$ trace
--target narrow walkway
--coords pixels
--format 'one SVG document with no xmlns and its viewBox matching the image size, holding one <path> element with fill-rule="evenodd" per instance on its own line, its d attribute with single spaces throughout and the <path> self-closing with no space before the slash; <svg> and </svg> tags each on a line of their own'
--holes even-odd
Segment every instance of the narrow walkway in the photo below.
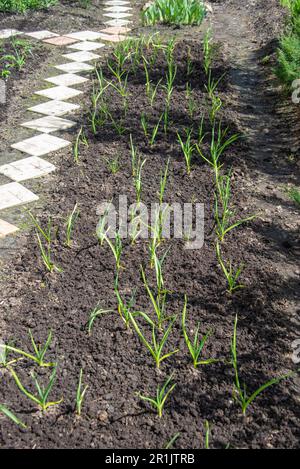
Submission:
<svg viewBox="0 0 300 469">
<path fill-rule="evenodd" d="M 78 96 L 80 101 L 81 91 L 71 87 L 84 83 L 90 79 L 77 74 L 94 71 L 94 64 L 101 56 L 93 51 L 98 51 L 107 45 L 124 40 L 129 29 L 132 8 L 129 1 L 118 0 L 104 1 L 103 16 L 109 19 L 104 23 L 108 26 L 100 31 L 76 31 L 63 36 L 51 31 L 34 31 L 26 33 L 12 29 L 0 30 L 0 38 L 4 39 L 19 35 L 26 36 L 57 47 L 67 48 L 67 52 L 61 56 L 69 61 L 55 66 L 62 74 L 45 78 L 46 82 L 56 86 L 36 91 L 35 95 L 48 98 L 48 101 L 28 108 L 28 111 L 44 116 L 20 123 L 22 127 L 37 131 L 38 135 L 17 142 L 10 147 L 22 153 L 27 156 L 0 166 L 0 174 L 12 181 L 0 186 L 0 211 L 19 205 L 23 205 L 39 200 L 38 196 L 20 183 L 30 179 L 43 177 L 56 170 L 55 166 L 43 157 L 70 145 L 71 141 L 51 135 L 54 132 L 62 131 L 76 126 L 76 122 L 61 117 L 80 108 L 80 104 L 71 104 L 68 100 Z M 18 227 L 0 218 L 0 238 L 7 236 L 18 231 Z"/>
</svg>

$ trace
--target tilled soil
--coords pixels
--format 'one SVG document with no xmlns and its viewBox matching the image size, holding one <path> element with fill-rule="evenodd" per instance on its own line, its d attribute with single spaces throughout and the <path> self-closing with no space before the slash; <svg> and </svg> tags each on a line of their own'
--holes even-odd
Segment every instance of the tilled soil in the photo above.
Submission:
<svg viewBox="0 0 300 469">
<path fill-rule="evenodd" d="M 258 52 L 266 37 L 249 26 L 249 18 L 256 24 L 258 3 L 244 11 L 232 1 L 215 7 L 216 38 L 221 41 L 219 54 L 212 69 L 215 77 L 225 76 L 220 85 L 220 96 L 224 102 L 222 123 L 231 133 L 242 132 L 246 135 L 224 155 L 224 169 L 233 168 L 233 205 L 237 217 L 258 213 L 256 220 L 233 232 L 224 245 L 224 256 L 246 265 L 241 279 L 246 287 L 229 297 L 224 280 L 216 261 L 213 215 L 213 181 L 211 171 L 200 159 L 195 159 L 191 176 L 186 175 L 185 166 L 175 135 L 191 124 L 196 129 L 207 99 L 200 41 L 185 40 L 175 49 L 178 72 L 171 110 L 171 126 L 166 137 L 160 128 L 156 143 L 150 148 L 141 130 L 140 117 L 143 112 L 151 116 L 144 88 L 144 73 L 142 68 L 128 80 L 130 99 L 125 133 L 118 137 L 110 125 L 104 125 L 94 137 L 88 129 L 87 114 L 83 120 L 90 146 L 80 146 L 80 164 L 74 164 L 71 153 L 55 158 L 59 169 L 44 190 L 48 205 L 36 215 L 45 225 L 50 214 L 57 231 L 53 254 L 54 262 L 64 270 L 60 273 L 45 274 L 33 229 L 29 234 L 23 233 L 24 245 L 3 268 L 1 314 L 5 340 L 29 349 L 28 328 L 43 344 L 51 328 L 53 337 L 49 358 L 58 361 L 57 379 L 51 397 L 55 401 L 63 397 L 63 403 L 42 414 L 25 397 L 21 396 L 7 370 L 2 369 L 1 400 L 28 425 L 22 430 L 6 419 L 0 419 L 1 447 L 28 448 L 163 448 L 175 433 L 180 432 L 174 448 L 202 448 L 204 444 L 204 421 L 209 420 L 211 428 L 211 448 L 296 448 L 299 440 L 299 383 L 295 380 L 285 381 L 268 389 L 249 408 L 245 418 L 232 396 L 233 370 L 229 363 L 234 317 L 238 315 L 238 347 L 241 381 L 246 383 L 251 392 L 268 379 L 295 369 L 291 357 L 293 340 L 299 337 L 297 294 L 299 276 L 295 272 L 299 242 L 296 229 L 285 226 L 287 214 L 291 223 L 296 223 L 297 212 L 286 198 L 281 213 L 272 210 L 278 196 L 271 187 L 264 188 L 264 199 L 259 191 L 262 178 L 268 176 L 267 187 L 276 172 L 276 184 L 283 184 L 283 175 L 291 182 L 291 174 L 298 174 L 297 159 L 293 164 L 286 156 L 276 167 L 274 159 L 286 144 L 279 141 L 270 149 L 268 140 L 263 158 L 259 160 L 253 135 L 247 136 L 248 112 L 255 117 L 252 132 L 259 132 L 255 107 L 265 99 L 265 78 L 270 75 L 272 65 L 260 66 Z M 130 159 L 129 138 L 131 132 L 145 162 L 142 199 L 147 206 L 157 200 L 160 172 L 170 157 L 170 171 L 165 198 L 166 202 L 199 202 L 205 205 L 205 242 L 202 250 L 184 250 L 184 240 L 165 241 L 160 248 L 160 254 L 170 247 L 164 266 L 166 288 L 169 290 L 167 312 L 179 315 L 166 350 L 181 349 L 156 371 L 151 357 L 134 332 L 126 329 L 117 312 L 114 290 L 115 265 L 111 251 L 98 243 L 95 233 L 98 220 L 97 207 L 105 200 L 116 202 L 120 194 L 128 196 L 128 204 L 135 201 Z M 145 267 L 151 286 L 155 285 L 154 275 L 149 266 L 148 241 L 138 240 L 134 246 L 125 240 L 120 277 L 120 292 L 128 299 L 136 288 L 136 309 L 154 315 L 140 277 L 140 264 Z M 214 331 L 203 352 L 203 358 L 219 358 L 220 362 L 193 369 L 182 336 L 180 322 L 184 293 L 188 296 L 188 322 L 192 331 L 200 320 L 201 332 Z M 152 394 L 172 371 L 177 385 L 166 406 L 164 416 L 160 420 L 135 394 Z M 185 94 L 187 49 L 191 52 L 193 67 L 191 80 L 196 106 L 194 116 L 188 116 Z M 80 368 L 84 368 L 84 383 L 89 385 L 80 419 L 74 415 L 75 396 Z M 65 219 L 76 203 L 81 211 L 74 231 L 72 248 L 65 247 Z M 284 98 L 274 90 L 264 118 L 272 125 Z M 98 305 L 113 312 L 96 318 L 90 337 L 87 331 L 88 315 Z M 151 130 L 162 112 L 165 92 L 159 91 L 150 123 Z M 23 382 L 30 388 L 31 363 L 19 362 L 16 368 Z M 113 116 L 121 117 L 121 99 L 111 93 L 110 106 Z M 228 21 L 232 18 L 241 29 L 227 32 L 220 26 L 225 14 Z M 158 57 L 152 79 L 159 79 L 165 73 L 165 61 Z M 106 164 L 119 154 L 120 170 L 113 175 Z M 243 48 L 234 42 L 247 31 L 249 35 Z M 289 109 L 279 117 L 288 127 L 287 115 L 297 109 Z M 249 68 L 257 82 L 246 81 Z M 256 39 L 255 46 L 247 56 L 250 41 Z M 250 99 L 255 88 L 257 92 L 256 101 Z M 209 132 L 209 123 L 206 118 L 204 128 Z M 276 3 L 271 1 L 266 3 L 269 9 Z M 245 73 L 241 82 L 240 66 Z M 50 374 L 46 368 L 40 376 Z M 276 35 L 276 27 L 268 30 Z M 210 143 L 207 136 L 204 148 Z M 268 201 L 271 193 L 275 200 Z"/>
</svg>

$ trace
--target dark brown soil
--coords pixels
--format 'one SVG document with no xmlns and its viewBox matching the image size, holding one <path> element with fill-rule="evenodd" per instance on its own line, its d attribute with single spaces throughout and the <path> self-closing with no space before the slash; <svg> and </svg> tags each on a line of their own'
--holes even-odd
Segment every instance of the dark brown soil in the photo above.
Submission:
<svg viewBox="0 0 300 469">
<path fill-rule="evenodd" d="M 102 8 L 102 2 L 99 0 L 93 0 L 88 8 L 82 8 L 79 1 L 60 1 L 57 5 L 50 8 L 35 11 L 29 10 L 24 14 L 14 14 L 0 13 L 0 29 L 12 27 L 21 31 L 33 31 L 45 29 L 62 34 L 73 31 L 77 31 L 87 29 L 100 29 L 103 23 Z"/>
<path fill-rule="evenodd" d="M 299 383 L 290 379 L 268 389 L 249 408 L 246 417 L 242 417 L 240 409 L 232 396 L 234 374 L 229 362 L 234 318 L 238 314 L 238 348 L 241 379 L 251 392 L 264 382 L 295 368 L 291 360 L 291 342 L 299 336 L 297 305 L 292 314 L 288 305 L 298 303 L 299 277 L 288 276 L 283 264 L 293 265 L 299 253 L 298 234 L 289 228 L 276 239 L 280 222 L 266 220 L 261 211 L 268 195 L 259 203 L 249 193 L 249 185 L 255 193 L 253 177 L 259 169 L 270 175 L 270 166 L 289 175 L 299 170 L 283 158 L 278 169 L 272 159 L 257 162 L 248 138 L 242 139 L 224 154 L 224 169 L 233 168 L 233 204 L 236 215 L 259 213 L 255 221 L 233 232 L 224 245 L 224 256 L 246 265 L 241 279 L 246 287 L 232 296 L 227 295 L 224 278 L 216 262 L 213 216 L 213 182 L 211 170 L 197 158 L 191 174 L 187 177 L 183 158 L 176 140 L 176 133 L 191 125 L 196 129 L 207 99 L 200 41 L 185 40 L 176 47 L 177 76 L 171 111 L 172 124 L 166 137 L 160 128 L 156 144 L 150 148 L 141 131 L 140 118 L 142 111 L 149 115 L 152 128 L 162 113 L 165 93 L 160 91 L 152 114 L 145 96 L 144 75 L 142 68 L 128 79 L 130 98 L 125 133 L 118 137 L 110 125 L 104 124 L 95 138 L 88 129 L 88 113 L 82 122 L 89 137 L 89 147 L 80 146 L 80 165 L 74 164 L 71 153 L 55 159 L 59 170 L 44 189 L 48 206 L 37 214 L 44 226 L 50 214 L 57 231 L 52 257 L 64 272 L 47 274 L 42 263 L 33 229 L 26 237 L 26 244 L 3 269 L 1 312 L 5 342 L 9 340 L 26 349 L 31 345 L 26 333 L 30 329 L 43 344 L 51 328 L 53 337 L 49 358 L 58 361 L 57 381 L 53 389 L 52 400 L 63 398 L 63 403 L 43 415 L 26 397 L 21 396 L 7 370 L 3 369 L 0 399 L 28 425 L 24 431 L 3 417 L 0 421 L 0 445 L 8 448 L 163 448 L 175 433 L 180 432 L 175 448 L 204 448 L 205 420 L 211 425 L 211 448 L 297 448 L 299 441 Z M 131 133 L 145 163 L 143 174 L 143 200 L 147 205 L 157 200 L 160 172 L 170 157 L 170 171 L 165 198 L 166 202 L 202 202 L 205 208 L 205 244 L 201 250 L 185 251 L 183 240 L 164 241 L 160 253 L 171 247 L 164 266 L 165 284 L 169 291 L 167 306 L 169 313 L 179 315 L 167 346 L 168 350 L 180 347 L 180 352 L 163 362 L 160 372 L 156 371 L 151 357 L 134 332 L 126 329 L 117 312 L 113 286 L 115 269 L 113 256 L 107 246 L 100 247 L 95 235 L 98 205 L 105 200 L 117 201 L 119 194 L 127 195 L 129 204 L 135 202 L 130 160 L 129 139 Z M 136 288 L 136 308 L 154 316 L 140 278 L 140 264 L 145 267 L 151 286 L 155 285 L 154 275 L 149 266 L 148 242 L 140 240 L 134 245 L 125 240 L 120 279 L 121 293 L 128 298 Z M 237 65 L 228 58 L 226 47 L 222 47 L 212 69 L 215 77 L 225 76 L 219 89 L 224 105 L 221 124 L 233 133 L 242 129 L 246 101 L 236 105 Z M 180 322 L 184 293 L 189 299 L 188 314 L 190 330 L 194 330 L 200 320 L 202 334 L 212 328 L 213 334 L 204 350 L 204 358 L 219 358 L 220 362 L 194 370 L 181 333 Z M 161 421 L 135 394 L 152 394 L 173 370 L 177 385 L 168 402 Z M 193 118 L 188 115 L 185 95 L 187 46 L 192 52 L 194 69 L 191 81 L 197 108 Z M 76 203 L 81 211 L 74 233 L 74 242 L 71 248 L 65 247 L 64 221 Z M 74 405 L 80 367 L 84 369 L 84 383 L 89 385 L 81 417 L 75 417 Z M 91 311 L 97 304 L 114 312 L 97 318 L 90 337 L 86 325 Z M 16 368 L 24 384 L 32 389 L 30 377 L 31 363 L 20 362 Z M 109 101 L 113 115 L 118 119 L 122 114 L 121 99 L 113 93 Z M 156 80 L 165 74 L 165 61 L 159 56 L 151 79 Z M 120 170 L 115 174 L 110 173 L 106 160 L 111 159 L 120 154 Z M 271 105 L 276 109 L 283 97 L 277 94 Z M 268 75 L 272 67 L 265 71 L 259 68 L 259 72 Z M 207 118 L 204 130 L 210 130 Z"/>
<path fill-rule="evenodd" d="M 29 48 L 25 56 L 25 64 L 20 68 L 13 66 L 9 68 L 10 74 L 7 76 L 2 78 L 6 83 L 6 105 L 1 105 L 0 114 L 0 122 L 5 119 L 12 96 L 15 93 L 16 81 L 20 81 L 33 75 L 40 64 L 48 58 L 48 52 L 47 47 L 40 43 L 36 43 L 26 40 Z M 0 44 L 0 72 L 6 68 L 8 62 L 12 63 L 11 59 L 5 59 L 5 56 L 14 55 L 15 57 L 16 52 L 11 40 L 7 39 Z M 20 54 L 23 54 L 22 49 L 18 47 Z"/>
</svg>

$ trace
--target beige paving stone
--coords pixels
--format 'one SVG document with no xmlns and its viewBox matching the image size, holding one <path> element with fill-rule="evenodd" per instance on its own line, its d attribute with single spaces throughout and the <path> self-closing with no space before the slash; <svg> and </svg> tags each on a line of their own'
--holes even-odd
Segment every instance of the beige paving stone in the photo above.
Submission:
<svg viewBox="0 0 300 469">
<path fill-rule="evenodd" d="M 0 30 L 0 39 L 6 39 L 16 35 L 22 34 L 22 32 L 14 29 L 3 29 L 5 30 Z"/>
<path fill-rule="evenodd" d="M 124 0 L 108 0 L 103 2 L 105 6 L 106 5 L 126 5 L 126 4 L 130 5 L 130 1 Z"/>
<path fill-rule="evenodd" d="M 66 100 L 74 97 L 80 94 L 82 94 L 82 91 L 67 87 L 63 86 L 59 86 L 51 88 L 50 88 L 43 90 L 36 91 L 35 94 L 46 97 L 53 100 L 57 99 L 58 100 Z"/>
<path fill-rule="evenodd" d="M 14 181 L 19 182 L 24 181 L 30 179 L 41 177 L 55 170 L 56 168 L 54 165 L 36 156 L 33 156 L 4 165 L 0 166 L 0 173 Z"/>
<path fill-rule="evenodd" d="M 60 35 L 47 30 L 42 30 L 40 31 L 31 32 L 27 33 L 23 33 L 26 35 L 34 38 L 38 40 L 42 40 L 48 38 L 56 37 Z"/>
<path fill-rule="evenodd" d="M 65 36 L 60 36 L 52 38 L 43 40 L 43 42 L 53 45 L 60 46 L 66 46 L 77 42 L 77 39 L 73 39 Z"/>
<path fill-rule="evenodd" d="M 70 73 L 66 73 L 64 74 L 63 74 L 51 77 L 45 79 L 45 81 L 55 84 L 59 86 L 71 86 L 83 83 L 89 81 L 89 79 L 75 74 Z"/>
<path fill-rule="evenodd" d="M 48 134 L 41 134 L 36 136 L 29 138 L 15 144 L 11 145 L 11 147 L 18 150 L 26 153 L 33 156 L 41 156 L 58 150 L 70 145 L 71 142 Z"/>
<path fill-rule="evenodd" d="M 73 61 L 75 62 L 72 62 L 55 66 L 56 69 L 61 70 L 67 73 L 77 73 L 87 71 L 85 72 L 91 71 L 95 68 L 94 67 L 90 65 L 85 63 L 79 62 Z"/>
<path fill-rule="evenodd" d="M 117 43 L 125 40 L 129 37 L 123 36 L 125 35 L 121 35 L 105 34 L 103 33 L 101 37 L 102 40 L 114 43 Z"/>
<path fill-rule="evenodd" d="M 131 17 L 133 15 L 130 13 L 125 13 L 119 12 L 121 13 L 107 12 L 109 13 L 104 13 L 103 16 L 104 16 L 119 20 L 119 19 L 123 19 Z"/>
<path fill-rule="evenodd" d="M 104 11 L 115 13 L 125 13 L 130 11 L 133 9 L 130 6 L 114 5 L 112 6 L 108 6 L 104 8 Z"/>
<path fill-rule="evenodd" d="M 129 28 L 124 27 L 120 26 L 121 27 L 116 26 L 118 27 L 109 27 L 104 29 L 100 31 L 100 33 L 116 35 L 125 34 L 131 31 L 131 29 Z"/>
<path fill-rule="evenodd" d="M 123 19 L 113 19 L 104 23 L 107 24 L 110 26 L 125 26 L 131 23 L 132 21 L 127 20 Z"/>
<path fill-rule="evenodd" d="M 82 63 L 86 62 L 100 58 L 100 56 L 99 55 L 92 52 L 84 51 L 77 51 L 79 52 L 74 52 L 66 54 L 63 54 L 63 57 L 69 60 L 75 61 L 78 62 L 82 62 Z"/>
<path fill-rule="evenodd" d="M 17 205 L 24 204 L 35 201 L 39 199 L 39 197 L 19 183 L 13 182 L 0 186 L 0 210 L 12 207 Z"/>
<path fill-rule="evenodd" d="M 68 49 L 72 49 L 80 51 L 91 51 L 99 49 L 106 46 L 103 44 L 99 42 L 85 41 L 80 41 L 82 42 L 77 42 L 76 44 L 68 46 Z"/>
<path fill-rule="evenodd" d="M 85 31 L 80 31 L 68 34 L 65 35 L 65 36 L 82 41 L 89 40 L 93 41 L 98 39 L 99 37 L 99 33 L 97 32 L 87 30 Z"/>
<path fill-rule="evenodd" d="M 72 127 L 77 124 L 72 121 L 58 117 L 54 116 L 46 116 L 41 118 L 29 121 L 21 124 L 21 126 L 44 133 L 49 133 L 64 130 Z"/>
<path fill-rule="evenodd" d="M 15 226 L 9 223 L 4 220 L 0 219 L 0 238 L 2 238 L 8 235 L 12 234 L 17 231 L 18 231 L 18 227 Z"/>
<path fill-rule="evenodd" d="M 55 100 L 51 100 L 32 107 L 28 109 L 30 111 L 50 116 L 61 116 L 68 113 L 76 110 L 80 108 L 80 106 L 76 104 L 68 103 L 63 101 Z"/>
</svg>

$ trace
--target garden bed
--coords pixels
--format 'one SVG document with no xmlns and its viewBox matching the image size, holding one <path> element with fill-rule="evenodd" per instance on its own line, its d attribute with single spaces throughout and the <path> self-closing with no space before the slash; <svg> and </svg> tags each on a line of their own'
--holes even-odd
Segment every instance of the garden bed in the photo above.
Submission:
<svg viewBox="0 0 300 469">
<path fill-rule="evenodd" d="M 47 360 L 55 360 L 58 364 L 57 377 L 50 398 L 64 401 L 43 413 L 17 390 L 15 382 L 7 369 L 2 369 L 1 400 L 28 426 L 24 430 L 7 419 L 0 418 L 0 446 L 10 448 L 163 448 L 179 432 L 174 448 L 204 448 L 207 420 L 210 426 L 210 448 L 297 448 L 299 429 L 296 405 L 299 399 L 299 389 L 292 378 L 266 389 L 249 407 L 245 417 L 233 397 L 234 371 L 230 362 L 234 320 L 237 315 L 237 346 L 241 380 L 252 392 L 269 379 L 283 375 L 295 367 L 291 361 L 291 344 L 297 336 L 298 325 L 287 306 L 296 300 L 299 278 L 290 278 L 281 263 L 294 263 L 299 243 L 297 232 L 288 228 L 283 236 L 278 227 L 261 212 L 270 194 L 257 195 L 255 186 L 258 167 L 263 173 L 280 172 L 291 175 L 298 169 L 284 158 L 279 161 L 253 158 L 252 148 L 247 138 L 240 138 L 222 156 L 224 172 L 232 168 L 232 207 L 237 218 L 257 214 L 256 218 L 233 231 L 222 247 L 224 258 L 233 260 L 235 265 L 246 264 L 240 278 L 245 287 L 230 295 L 215 253 L 214 182 L 211 169 L 195 151 L 189 175 L 177 138 L 193 125 L 192 139 L 196 142 L 202 115 L 207 108 L 207 77 L 204 69 L 202 42 L 180 38 L 174 52 L 177 69 L 166 135 L 161 122 L 154 142 L 151 146 L 141 124 L 141 115 L 146 115 L 151 133 L 165 109 L 166 90 L 159 87 L 152 109 L 145 93 L 145 71 L 142 64 L 128 78 L 128 108 L 122 135 L 106 120 L 93 134 L 90 126 L 91 94 L 85 98 L 86 113 L 80 123 L 89 145 L 80 142 L 77 165 L 71 153 L 53 158 L 59 169 L 44 189 L 45 210 L 33 211 L 43 228 L 52 217 L 54 237 L 52 260 L 63 271 L 47 273 L 43 264 L 34 230 L 21 236 L 25 245 L 3 269 L 1 311 L 1 324 L 7 340 L 27 351 L 32 348 L 27 329 L 32 330 L 37 341 L 44 344 L 51 328 L 53 338 Z M 114 289 L 116 267 L 112 253 L 107 244 L 101 246 L 96 235 L 100 203 L 111 200 L 117 206 L 119 195 L 127 195 L 129 204 L 136 202 L 131 163 L 130 134 L 144 164 L 142 172 L 142 200 L 148 208 L 158 197 L 161 173 L 169 160 L 169 171 L 164 199 L 166 203 L 204 203 L 204 246 L 198 250 L 185 250 L 185 240 L 164 240 L 159 247 L 160 256 L 169 249 L 163 267 L 167 299 L 167 313 L 178 316 L 167 343 L 166 352 L 179 348 L 179 352 L 166 359 L 157 370 L 150 354 L 131 327 L 127 329 L 119 314 Z M 150 286 L 155 290 L 155 273 L 149 266 L 149 241 L 137 239 L 134 244 L 125 238 L 119 275 L 119 291 L 128 301 L 136 288 L 136 310 L 147 312 L 153 318 L 153 310 L 141 278 L 141 264 L 145 270 Z M 224 104 L 218 117 L 229 136 L 242 131 L 248 101 L 239 103 L 236 88 L 237 63 L 231 63 L 227 48 L 220 42 L 212 67 L 212 76 L 219 81 L 218 95 Z M 199 320 L 201 335 L 212 329 L 201 358 L 219 360 L 194 369 L 182 334 L 181 321 L 185 294 L 188 298 L 187 315 L 188 330 L 194 332 Z M 135 394 L 153 395 L 156 389 L 173 371 L 176 387 L 168 399 L 161 419 Z M 125 102 L 110 88 L 107 95 L 111 115 L 120 123 Z M 75 397 L 81 367 L 83 371 L 83 383 L 89 385 L 80 417 L 75 414 Z M 67 248 L 65 222 L 76 203 L 80 213 L 74 227 L 71 246 Z M 167 71 L 164 56 L 157 55 L 150 77 L 156 84 Z M 33 365 L 23 360 L 16 367 L 22 382 L 31 389 L 30 371 Z M 206 115 L 203 124 L 203 152 L 207 154 L 210 142 L 211 123 Z M 88 326 L 90 314 L 97 306 L 112 312 L 97 317 L 89 335 Z M 187 98 L 186 82 L 191 84 L 194 106 Z M 113 79 L 104 60 L 101 69 L 109 81 Z M 260 70 L 267 79 L 272 69 L 265 65 Z M 262 88 L 256 91 L 264 96 L 266 83 L 261 79 Z M 109 165 L 115 161 L 119 164 L 115 174 Z M 272 101 L 275 110 L 283 97 L 277 95 L 277 101 Z M 42 378 L 49 374 L 47 368 L 38 374 Z M 283 216 L 290 208 L 287 201 Z"/>
<path fill-rule="evenodd" d="M 15 392 L 15 384 L 6 372 L 1 400 L 8 403 L 28 425 L 27 430 L 19 430 L 2 420 L 2 446 L 27 447 L 163 447 L 175 433 L 180 432 L 176 447 L 202 447 L 204 443 L 204 423 L 207 419 L 212 425 L 212 443 L 214 447 L 260 447 L 295 446 L 296 420 L 290 382 L 269 388 L 250 408 L 246 417 L 242 417 L 238 405 L 232 398 L 233 373 L 226 361 L 230 359 L 230 348 L 235 314 L 239 316 L 238 343 L 240 369 L 243 379 L 253 390 L 272 376 L 286 372 L 287 333 L 285 313 L 273 310 L 272 301 L 282 287 L 274 280 L 275 274 L 269 261 L 270 252 L 260 219 L 234 233 L 226 247 L 226 257 L 247 264 L 242 279 L 247 287 L 230 297 L 226 292 L 226 284 L 216 261 L 212 212 L 213 202 L 213 188 L 211 170 L 197 159 L 189 177 L 186 173 L 185 165 L 176 140 L 175 129 L 171 126 L 166 138 L 160 130 L 156 142 L 150 149 L 140 129 L 140 115 L 147 107 L 144 89 L 144 73 L 142 68 L 129 82 L 130 102 L 126 133 L 118 138 L 110 125 L 101 129 L 96 139 L 88 135 L 89 147 L 80 146 L 80 165 L 76 166 L 70 157 L 62 160 L 55 191 L 49 191 L 52 201 L 46 216 L 38 219 L 45 225 L 50 214 L 59 230 L 53 254 L 54 262 L 63 269 L 62 273 L 45 274 L 35 238 L 28 240 L 27 250 L 21 253 L 8 291 L 10 310 L 6 319 L 6 337 L 26 348 L 31 346 L 26 339 L 28 327 L 41 342 L 45 341 L 51 327 L 53 333 L 52 358 L 59 362 L 57 383 L 53 389 L 55 399 L 64 398 L 63 403 L 45 415 L 40 414 Z M 179 346 L 180 351 L 163 364 L 160 372 L 156 371 L 150 355 L 132 330 L 127 330 L 118 315 L 114 289 L 114 261 L 110 250 L 105 246 L 101 247 L 96 239 L 97 207 L 103 200 L 116 200 L 120 194 L 127 195 L 130 203 L 135 201 L 131 172 L 128 136 L 131 132 L 146 163 L 144 167 L 142 199 L 146 204 L 157 199 L 160 171 L 170 156 L 170 175 L 167 183 L 165 200 L 175 202 L 202 202 L 205 208 L 205 246 L 198 251 L 184 250 L 184 240 L 164 242 L 160 251 L 171 247 L 164 266 L 166 288 L 170 291 L 167 302 L 169 314 L 179 314 L 167 347 L 170 351 Z M 205 81 L 201 48 L 198 43 L 180 43 L 176 49 L 178 73 L 172 105 L 171 119 L 180 131 L 189 121 L 185 98 L 186 54 L 189 49 L 193 66 L 191 81 L 197 108 L 192 123 L 198 122 L 205 102 Z M 148 268 L 148 243 L 139 239 L 134 246 L 125 240 L 119 282 L 122 295 L 131 296 L 133 288 L 137 288 L 137 308 L 143 311 L 152 311 L 141 281 L 140 265 L 144 265 L 150 284 L 154 285 L 153 271 Z M 188 297 L 188 320 L 192 330 L 200 320 L 201 332 L 214 331 L 205 348 L 205 358 L 219 358 L 221 362 L 193 369 L 181 334 L 180 319 L 185 293 Z M 155 386 L 173 371 L 177 385 L 160 421 L 134 394 L 154 392 Z M 81 211 L 74 231 L 72 248 L 64 247 L 63 217 L 72 211 L 76 202 Z M 84 368 L 84 380 L 89 386 L 81 418 L 75 417 L 73 410 L 80 367 Z M 238 143 L 225 157 L 226 165 L 234 164 L 234 175 L 245 170 L 245 144 Z M 98 305 L 113 312 L 96 319 L 90 337 L 86 327 L 91 311 Z M 243 213 L 247 202 L 234 183 L 234 205 L 237 213 Z M 213 68 L 214 76 L 220 76 L 231 67 L 220 54 Z M 108 170 L 105 158 L 111 160 L 120 154 L 120 170 L 114 175 Z M 163 101 L 162 94 L 155 100 L 155 122 Z M 28 385 L 28 366 L 20 367 L 22 381 Z M 166 64 L 157 59 L 156 73 L 161 75 Z M 121 105 L 115 96 L 113 112 L 121 114 Z M 225 114 L 223 124 L 235 132 L 235 123 L 226 121 Z M 228 93 L 228 83 L 224 80 L 221 87 L 222 96 Z"/>
</svg>

